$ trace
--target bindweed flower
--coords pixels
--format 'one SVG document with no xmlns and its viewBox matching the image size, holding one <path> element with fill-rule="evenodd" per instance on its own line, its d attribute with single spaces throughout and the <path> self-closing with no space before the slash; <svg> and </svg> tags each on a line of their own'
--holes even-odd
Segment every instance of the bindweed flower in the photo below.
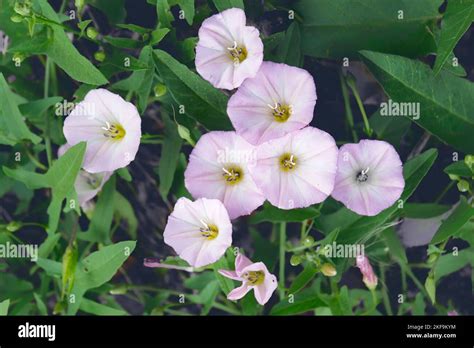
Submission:
<svg viewBox="0 0 474 348">
<path fill-rule="evenodd" d="M 276 277 L 268 271 L 267 267 L 261 262 L 253 263 L 245 256 L 239 253 L 236 258 L 235 263 L 235 271 L 219 270 L 219 273 L 228 278 L 242 282 L 241 286 L 232 290 L 228 295 L 227 298 L 234 301 L 243 298 L 249 291 L 253 289 L 256 300 L 261 305 L 267 303 L 278 285 Z"/>
<path fill-rule="evenodd" d="M 219 199 L 225 206 L 231 219 L 244 215 L 247 215 L 263 204 L 265 198 L 250 174 L 250 168 L 255 165 L 256 157 L 256 152 L 255 148 L 234 132 L 215 131 L 206 134 L 201 137 L 191 153 L 185 175 L 185 186 L 195 199 L 203 197 Z"/>
<path fill-rule="evenodd" d="M 83 101 L 78 104 L 66 119 L 64 123 L 63 131 L 69 145 L 73 146 L 82 141 L 88 142 L 83 165 L 83 168 L 90 173 L 97 173 L 115 170 L 127 166 L 135 157 L 140 144 L 141 130 L 141 119 L 135 106 L 119 96 L 104 89 L 98 89 L 88 92 Z"/>
<path fill-rule="evenodd" d="M 367 257 L 363 255 L 358 255 L 356 258 L 356 265 L 360 270 L 363 276 L 363 281 L 366 286 L 369 290 L 373 290 L 377 287 L 378 281 L 378 279 L 374 272 L 372 267 Z"/>
<path fill-rule="evenodd" d="M 208 81 L 215 87 L 230 90 L 239 87 L 245 79 L 255 76 L 263 61 L 263 44 L 259 36 L 259 31 L 255 28 L 251 26 L 246 26 L 246 19 L 245 12 L 238 8 L 231 8 L 213 16 L 207 19 L 203 22 L 198 34 L 199 38 L 196 49 L 196 57 L 195 61 L 196 69 L 201 76 Z"/>
<path fill-rule="evenodd" d="M 202 267 L 216 262 L 232 244 L 232 226 L 227 212 L 224 206 L 219 200 L 202 198 L 193 202 L 186 198 L 180 198 L 176 203 L 173 211 L 169 217 L 164 233 L 164 239 L 165 243 L 173 248 L 180 257 L 189 263 L 192 267 Z"/>
<path fill-rule="evenodd" d="M 232 123 L 238 134 L 251 143 L 255 145 L 280 137 L 306 126 L 311 122 L 317 97 L 313 77 L 305 70 L 283 64 L 268 62 L 264 62 L 255 77 L 246 80 L 229 101 L 227 111 Z"/>
<path fill-rule="evenodd" d="M 74 186 L 78 198 L 79 204 L 84 211 L 90 209 L 89 203 L 102 189 L 105 184 L 110 178 L 113 172 L 90 173 L 82 169 L 81 169 L 75 181 Z M 58 150 L 58 157 L 61 157 L 67 150 L 70 146 L 67 144 L 61 146 Z"/>
<path fill-rule="evenodd" d="M 271 204 L 283 209 L 303 208 L 322 201 L 326 199 L 333 189 L 336 172 L 336 166 L 338 151 L 335 141 L 328 133 L 313 127 L 306 128 L 290 133 L 283 137 L 272 140 L 259 146 L 257 150 L 257 164 L 251 171 L 257 186 L 261 188 L 265 196 Z"/>
<path fill-rule="evenodd" d="M 371 216 L 376 215 L 393 204 L 401 195 L 405 186 L 403 175 L 402 163 L 399 156 L 393 146 L 386 142 L 375 140 L 362 140 L 356 144 L 346 144 L 341 147 L 339 151 L 338 164 L 335 187 L 332 195 L 335 199 L 341 202 L 349 209 L 361 215 Z"/>
</svg>

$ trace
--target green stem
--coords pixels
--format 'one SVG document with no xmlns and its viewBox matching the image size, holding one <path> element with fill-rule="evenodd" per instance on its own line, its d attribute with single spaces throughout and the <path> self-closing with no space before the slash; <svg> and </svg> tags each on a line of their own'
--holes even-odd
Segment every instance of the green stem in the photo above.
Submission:
<svg viewBox="0 0 474 348">
<path fill-rule="evenodd" d="M 346 117 L 348 123 L 351 131 L 354 142 L 358 142 L 358 137 L 356 132 L 354 128 L 354 121 L 352 111 L 350 105 L 349 95 L 346 83 L 345 82 L 342 74 L 341 72 L 339 73 L 340 79 L 341 87 L 344 104 Z"/>
<path fill-rule="evenodd" d="M 439 203 L 441 200 L 452 187 L 454 186 L 455 182 L 456 181 L 451 181 L 440 194 L 435 200 L 434 203 Z"/>
<path fill-rule="evenodd" d="M 51 167 L 52 163 L 52 153 L 51 142 L 49 133 L 50 129 L 50 123 L 49 116 L 46 112 L 45 121 L 45 141 L 48 166 Z M 46 59 L 45 66 L 44 89 L 44 98 L 48 98 L 49 94 L 50 71 L 50 61 L 48 56 Z"/>
<path fill-rule="evenodd" d="M 385 267 L 382 265 L 380 265 L 379 270 L 380 268 L 380 273 L 381 281 L 383 289 L 381 293 L 385 309 L 386 309 L 387 315 L 388 315 L 392 316 L 393 314 L 390 304 L 390 302 L 387 291 L 389 291 L 388 290 L 385 283 Z"/>
<path fill-rule="evenodd" d="M 352 83 L 348 83 L 348 84 L 351 89 L 353 93 L 357 103 L 363 119 L 364 125 L 364 131 L 369 137 L 373 135 L 373 130 L 372 130 L 362 101 L 355 85 L 355 83 L 351 82 Z"/>
<path fill-rule="evenodd" d="M 283 222 L 280 224 L 280 228 L 279 251 L 279 269 L 280 287 L 279 292 L 281 301 L 285 296 L 285 258 L 286 230 L 286 224 L 287 223 Z"/>
</svg>

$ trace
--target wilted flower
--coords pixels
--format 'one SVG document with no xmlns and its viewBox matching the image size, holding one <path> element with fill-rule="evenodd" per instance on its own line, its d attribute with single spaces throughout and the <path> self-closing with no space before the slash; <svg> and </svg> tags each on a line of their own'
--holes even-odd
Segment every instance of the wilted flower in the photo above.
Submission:
<svg viewBox="0 0 474 348">
<path fill-rule="evenodd" d="M 180 198 L 176 203 L 173 211 L 169 217 L 164 233 L 164 239 L 165 243 L 172 247 L 180 257 L 189 263 L 192 267 L 201 267 L 214 263 L 224 254 L 226 250 L 232 243 L 232 226 L 227 212 L 224 206 L 219 200 L 202 198 L 193 202 L 186 198 Z"/>
<path fill-rule="evenodd" d="M 4 56 L 6 53 L 8 48 L 9 42 L 9 38 L 4 32 L 0 30 L 0 51 Z"/>
<path fill-rule="evenodd" d="M 89 202 L 100 192 L 104 185 L 110 178 L 113 172 L 90 173 L 82 169 L 81 169 L 75 181 L 74 187 L 78 198 L 79 204 L 83 210 L 88 210 L 90 207 Z M 67 150 L 70 146 L 67 144 L 61 146 L 58 150 L 58 157 L 61 157 Z"/>
<path fill-rule="evenodd" d="M 358 255 L 356 258 L 356 265 L 360 270 L 363 276 L 363 281 L 365 285 L 366 285 L 368 289 L 373 290 L 377 287 L 378 281 L 378 279 L 374 272 L 372 267 L 367 257 L 363 255 Z"/>
<path fill-rule="evenodd" d="M 224 203 L 231 219 L 244 215 L 248 215 L 262 204 L 265 199 L 261 191 L 255 183 L 249 171 L 251 167 L 255 165 L 256 154 L 255 148 L 234 132 L 214 131 L 204 135 L 199 139 L 190 156 L 189 163 L 185 172 L 185 185 L 189 192 L 196 198 L 204 197 L 218 199 Z"/>
<path fill-rule="evenodd" d="M 257 165 L 251 171 L 255 181 L 271 204 L 283 209 L 303 208 L 323 201 L 331 194 L 334 184 L 338 151 L 335 141 L 328 133 L 313 127 L 306 128 L 290 133 L 283 137 L 272 140 L 259 146 L 257 150 Z"/>
<path fill-rule="evenodd" d="M 207 19 L 203 22 L 198 34 L 199 38 L 196 49 L 196 56 L 195 63 L 198 73 L 215 87 L 231 90 L 240 86 L 245 79 L 255 76 L 263 60 L 263 44 L 259 36 L 259 31 L 255 28 L 251 26 L 246 26 L 246 19 L 245 12 L 238 8 L 231 8 L 213 16 Z"/>
<path fill-rule="evenodd" d="M 254 294 L 257 301 L 260 305 L 266 304 L 277 287 L 277 278 L 272 274 L 268 270 L 264 263 L 261 262 L 253 263 L 245 256 L 239 253 L 236 258 L 235 263 L 235 271 L 219 270 L 219 273 L 228 278 L 242 282 L 241 286 L 232 290 L 227 297 L 230 300 L 238 300 L 244 297 L 250 290 L 254 289 Z"/>
<path fill-rule="evenodd" d="M 255 145 L 283 136 L 290 132 L 303 128 L 311 122 L 317 97 L 313 77 L 305 70 L 283 64 L 268 62 L 264 62 L 255 77 L 246 80 L 229 101 L 227 111 L 234 127 L 239 135 L 243 136 L 246 140 Z"/>
<path fill-rule="evenodd" d="M 393 146 L 386 142 L 375 140 L 361 140 L 358 144 L 345 144 L 340 148 L 338 160 L 338 167 L 335 186 L 332 195 L 335 199 L 341 202 L 349 209 L 361 215 L 373 216 L 391 206 L 396 200 L 400 198 L 404 188 L 404 183 L 402 163 L 399 156 Z"/>
<path fill-rule="evenodd" d="M 83 101 L 79 103 L 65 120 L 63 131 L 69 145 L 73 146 L 82 141 L 87 141 L 87 146 L 83 166 L 85 170 L 91 173 L 97 173 L 115 170 L 126 166 L 134 159 L 140 145 L 141 129 L 141 119 L 135 106 L 119 96 L 104 89 L 97 89 L 88 92 Z"/>
</svg>

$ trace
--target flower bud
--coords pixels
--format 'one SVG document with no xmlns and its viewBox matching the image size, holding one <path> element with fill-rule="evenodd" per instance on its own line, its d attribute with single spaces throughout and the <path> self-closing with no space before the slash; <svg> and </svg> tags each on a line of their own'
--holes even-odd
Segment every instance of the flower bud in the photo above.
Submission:
<svg viewBox="0 0 474 348">
<path fill-rule="evenodd" d="M 474 170 L 474 155 L 467 155 L 466 157 L 465 155 L 464 161 L 467 166 L 472 170 Z"/>
<path fill-rule="evenodd" d="M 166 86 L 162 84 L 158 84 L 154 87 L 154 91 L 155 97 L 160 97 L 166 94 L 167 90 Z"/>
<path fill-rule="evenodd" d="M 91 39 L 95 39 L 98 35 L 98 34 L 97 30 L 93 27 L 88 27 L 86 31 L 86 35 Z"/>
<path fill-rule="evenodd" d="M 17 23 L 18 23 L 22 22 L 24 17 L 18 14 L 13 14 L 10 18 L 12 22 Z"/>
<path fill-rule="evenodd" d="M 469 191 L 470 185 L 468 184 L 470 183 L 465 180 L 461 180 L 457 183 L 457 187 L 460 192 L 465 192 Z"/>
<path fill-rule="evenodd" d="M 94 53 L 94 58 L 99 62 L 103 62 L 105 60 L 106 56 L 105 52 L 101 50 L 98 51 Z"/>
<path fill-rule="evenodd" d="M 300 255 L 295 255 L 295 254 L 291 256 L 290 260 L 290 264 L 293 266 L 297 266 L 302 263 L 301 262 L 302 260 Z"/>
<path fill-rule="evenodd" d="M 29 16 L 31 13 L 31 4 L 29 1 L 21 2 L 17 1 L 14 6 L 14 11 L 19 15 L 25 17 L 25 16 Z"/>
<path fill-rule="evenodd" d="M 21 222 L 13 221 L 12 221 L 6 226 L 6 230 L 13 233 L 14 232 L 18 231 L 21 227 L 22 226 Z"/>
<path fill-rule="evenodd" d="M 378 282 L 378 279 L 374 272 L 372 267 L 367 257 L 362 255 L 360 255 L 356 257 L 356 265 L 360 270 L 363 276 L 363 281 L 368 289 L 370 290 L 374 290 L 377 286 Z"/>
<path fill-rule="evenodd" d="M 311 236 L 307 236 L 303 241 L 303 245 L 307 247 L 309 247 L 313 245 L 314 243 L 314 238 Z"/>
<path fill-rule="evenodd" d="M 337 275 L 337 271 L 335 267 L 331 264 L 330 263 L 326 263 L 322 265 L 321 269 L 321 273 L 328 277 L 333 277 Z"/>
</svg>

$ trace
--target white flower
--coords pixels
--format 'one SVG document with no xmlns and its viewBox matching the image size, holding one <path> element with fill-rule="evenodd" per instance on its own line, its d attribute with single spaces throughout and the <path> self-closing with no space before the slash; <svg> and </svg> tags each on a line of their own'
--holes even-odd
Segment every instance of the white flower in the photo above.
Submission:
<svg viewBox="0 0 474 348">
<path fill-rule="evenodd" d="M 141 129 L 141 119 L 135 106 L 119 96 L 104 89 L 97 89 L 89 92 L 81 103 L 77 105 L 65 121 L 63 131 L 69 145 L 74 145 L 85 140 L 87 144 L 83 168 L 90 173 L 97 173 L 111 171 L 125 167 L 134 159 L 140 145 Z"/>
</svg>

